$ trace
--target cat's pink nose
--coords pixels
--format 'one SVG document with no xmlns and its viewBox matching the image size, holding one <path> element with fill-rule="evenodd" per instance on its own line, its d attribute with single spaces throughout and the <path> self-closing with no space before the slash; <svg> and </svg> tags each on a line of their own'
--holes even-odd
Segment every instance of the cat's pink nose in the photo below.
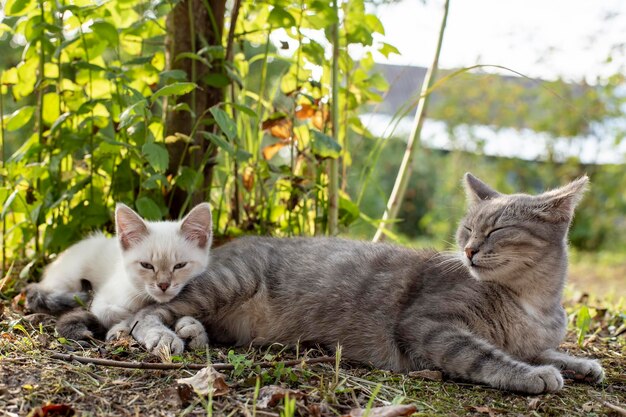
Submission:
<svg viewBox="0 0 626 417">
<path fill-rule="evenodd" d="M 468 259 L 472 260 L 473 256 L 478 252 L 478 250 L 470 247 L 466 247 L 464 250 L 466 255 Z"/>
<path fill-rule="evenodd" d="M 170 287 L 170 283 L 164 282 L 166 283 L 158 283 L 157 286 L 164 292 Z"/>
</svg>

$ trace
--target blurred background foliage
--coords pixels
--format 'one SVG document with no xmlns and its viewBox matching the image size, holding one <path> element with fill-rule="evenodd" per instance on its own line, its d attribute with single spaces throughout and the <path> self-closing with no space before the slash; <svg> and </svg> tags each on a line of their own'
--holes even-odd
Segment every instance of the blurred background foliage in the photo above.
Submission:
<svg viewBox="0 0 626 417">
<path fill-rule="evenodd" d="M 337 233 L 329 222 L 329 213 L 337 212 L 340 233 L 370 239 L 384 210 L 405 147 L 406 133 L 374 134 L 365 114 L 389 113 L 388 127 L 414 111 L 415 99 L 394 104 L 390 93 L 396 81 L 374 62 L 398 51 L 379 39 L 384 29 L 375 12 L 386 2 L 342 1 L 336 14 L 330 2 L 317 0 L 258 2 L 233 0 L 135 1 L 128 0 L 56 2 L 37 0 L 9 0 L 1 2 L 4 13 L 0 25 L 2 158 L 0 192 L 2 231 L 2 276 L 14 265 L 26 277 L 33 268 L 95 229 L 113 231 L 112 213 L 116 201 L 123 201 L 151 220 L 178 218 L 199 200 L 212 202 L 217 242 L 243 234 L 316 235 Z M 580 157 L 559 155 L 557 147 L 534 160 L 487 155 L 479 133 L 458 140 L 458 129 L 473 125 L 531 130 L 545 134 L 548 144 L 581 136 L 622 142 L 624 109 L 623 76 L 619 74 L 593 85 L 536 80 L 485 73 L 488 68 L 475 68 L 470 71 L 441 71 L 427 117 L 443 122 L 452 146 L 445 149 L 423 146 L 414 162 L 413 173 L 393 235 L 397 240 L 444 247 L 452 245 L 454 231 L 466 205 L 459 179 L 469 170 L 503 192 L 537 192 L 562 184 L 587 172 L 593 185 L 580 207 L 571 233 L 572 246 L 583 251 L 623 250 L 626 245 L 626 181 L 622 165 L 583 163 Z M 338 66 L 337 126 L 332 126 L 331 102 L 333 62 Z M 333 185 L 327 171 L 332 162 L 339 164 L 339 177 Z M 334 27 L 338 27 L 338 55 L 332 56 Z"/>
</svg>

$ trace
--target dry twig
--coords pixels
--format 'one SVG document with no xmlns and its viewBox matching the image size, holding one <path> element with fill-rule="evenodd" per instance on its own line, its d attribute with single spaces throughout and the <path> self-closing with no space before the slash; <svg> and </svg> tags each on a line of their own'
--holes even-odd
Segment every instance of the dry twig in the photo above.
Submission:
<svg viewBox="0 0 626 417">
<path fill-rule="evenodd" d="M 77 355 L 57 353 L 52 353 L 51 358 L 58 359 L 70 362 L 74 360 L 81 363 L 87 363 L 102 366 L 137 369 L 160 370 L 169 370 L 186 369 L 199 370 L 208 366 L 208 364 L 184 363 L 160 363 L 138 362 L 129 362 L 87 357 Z M 259 362 L 252 363 L 251 367 L 269 368 L 274 367 L 280 364 L 287 366 L 309 365 L 321 363 L 335 363 L 335 357 L 323 356 L 324 357 L 297 360 L 281 361 Z M 210 365 L 216 370 L 233 370 L 235 365 L 220 363 Z"/>
</svg>

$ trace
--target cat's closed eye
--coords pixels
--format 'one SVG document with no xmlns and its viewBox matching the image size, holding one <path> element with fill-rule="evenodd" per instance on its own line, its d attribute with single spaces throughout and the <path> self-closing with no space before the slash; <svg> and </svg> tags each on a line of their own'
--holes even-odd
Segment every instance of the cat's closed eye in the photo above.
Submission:
<svg viewBox="0 0 626 417">
<path fill-rule="evenodd" d="M 150 270 L 154 270 L 154 266 L 152 264 L 145 262 L 140 262 L 141 266 L 146 269 Z"/>
<path fill-rule="evenodd" d="M 184 268 L 187 264 L 187 262 L 182 262 L 177 264 L 176 264 L 173 269 L 176 270 Z"/>
<path fill-rule="evenodd" d="M 487 233 L 486 237 L 489 237 L 494 233 L 498 231 L 508 228 L 512 226 L 504 226 L 502 227 L 497 227 L 491 230 Z"/>
</svg>

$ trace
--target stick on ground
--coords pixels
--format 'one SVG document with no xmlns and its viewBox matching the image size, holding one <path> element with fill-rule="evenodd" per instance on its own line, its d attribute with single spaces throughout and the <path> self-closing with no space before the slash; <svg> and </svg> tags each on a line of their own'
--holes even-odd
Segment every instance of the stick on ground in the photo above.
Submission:
<svg viewBox="0 0 626 417">
<path fill-rule="evenodd" d="M 55 353 L 50 355 L 54 359 L 58 359 L 71 362 L 74 361 L 102 366 L 125 368 L 156 370 L 169 370 L 186 369 L 199 370 L 208 366 L 210 364 L 180 363 L 165 363 L 129 362 L 112 360 L 97 358 L 91 358 L 78 355 Z M 324 357 L 297 360 L 260 362 L 256 362 L 251 365 L 253 367 L 269 368 L 274 367 L 280 364 L 287 366 L 308 365 L 322 363 L 335 363 L 335 357 L 323 356 Z M 216 370 L 233 370 L 234 366 L 230 364 L 217 363 L 210 365 Z"/>
</svg>

